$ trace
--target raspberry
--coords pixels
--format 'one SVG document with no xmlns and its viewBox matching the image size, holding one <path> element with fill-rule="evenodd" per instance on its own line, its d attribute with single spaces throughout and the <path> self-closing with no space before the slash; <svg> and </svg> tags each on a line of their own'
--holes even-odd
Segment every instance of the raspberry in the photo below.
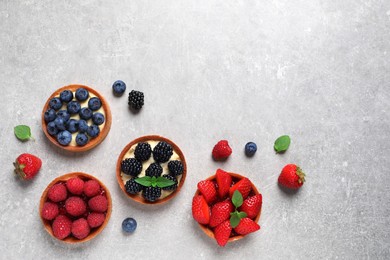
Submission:
<svg viewBox="0 0 390 260">
<path fill-rule="evenodd" d="M 59 209 L 57 204 L 50 202 L 45 202 L 43 206 L 41 214 L 42 218 L 46 219 L 47 220 L 52 220 L 57 217 L 59 213 Z"/>
<path fill-rule="evenodd" d="M 142 189 L 142 187 L 139 183 L 135 182 L 135 179 L 137 178 L 133 178 L 129 180 L 128 180 L 125 185 L 126 192 L 130 194 L 135 194 L 139 193 Z"/>
<path fill-rule="evenodd" d="M 169 160 L 173 153 L 173 149 L 172 149 L 171 145 L 163 141 L 161 141 L 154 147 L 153 152 L 153 157 L 156 162 L 163 163 L 167 162 Z"/>
<path fill-rule="evenodd" d="M 85 213 L 86 211 L 86 204 L 80 197 L 72 196 L 67 199 L 65 203 L 65 208 L 67 213 L 73 216 L 79 216 Z"/>
<path fill-rule="evenodd" d="M 153 177 L 153 176 L 156 177 L 160 177 L 163 171 L 163 168 L 157 163 L 153 163 L 146 169 L 145 174 L 146 176 Z"/>
<path fill-rule="evenodd" d="M 88 223 L 91 228 L 95 228 L 101 226 L 104 222 L 105 218 L 105 214 L 103 213 L 102 213 L 93 212 L 88 215 L 87 220 Z"/>
<path fill-rule="evenodd" d="M 51 201 L 56 202 L 64 201 L 67 197 L 67 191 L 65 185 L 62 183 L 57 183 L 50 188 L 48 192 L 48 197 Z"/>
<path fill-rule="evenodd" d="M 89 200 L 88 203 L 89 208 L 93 211 L 99 212 L 102 213 L 107 211 L 108 207 L 108 201 L 106 197 L 102 195 L 97 195 Z"/>
<path fill-rule="evenodd" d="M 140 173 L 142 169 L 142 163 L 138 160 L 134 158 L 127 158 L 121 162 L 121 171 L 128 175 L 130 175 L 134 177 L 137 177 Z"/>
<path fill-rule="evenodd" d="M 142 143 L 137 144 L 136 149 L 135 147 L 134 155 L 137 160 L 142 161 L 146 161 L 150 158 L 152 150 L 151 151 L 151 147 L 149 143 L 145 143 L 141 142 Z"/>
<path fill-rule="evenodd" d="M 72 231 L 73 236 L 79 239 L 83 239 L 88 236 L 90 232 L 90 228 L 86 219 L 82 218 L 79 219 L 74 221 L 72 224 L 71 233 Z"/>
<path fill-rule="evenodd" d="M 70 192 L 73 194 L 78 195 L 82 194 L 84 186 L 84 181 L 81 179 L 77 177 L 75 177 L 70 179 L 66 182 L 66 186 L 69 192 Z"/>
<path fill-rule="evenodd" d="M 168 163 L 168 167 L 170 175 L 175 176 L 181 175 L 183 173 L 184 169 L 182 162 L 178 160 L 173 160 Z"/>
<path fill-rule="evenodd" d="M 101 188 L 99 183 L 95 180 L 90 180 L 86 182 L 85 182 L 84 186 L 84 190 L 83 190 L 85 195 L 89 197 L 92 197 L 100 193 L 100 188 Z"/>
<path fill-rule="evenodd" d="M 63 215 L 58 215 L 54 220 L 52 224 L 53 235 L 57 238 L 62 240 L 63 239 L 70 235 L 72 227 L 72 222 L 67 216 Z"/>
</svg>

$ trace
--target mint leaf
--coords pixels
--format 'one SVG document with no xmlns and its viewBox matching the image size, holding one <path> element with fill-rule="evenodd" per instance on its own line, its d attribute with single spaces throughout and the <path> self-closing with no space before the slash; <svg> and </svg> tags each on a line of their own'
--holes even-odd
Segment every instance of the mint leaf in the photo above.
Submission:
<svg viewBox="0 0 390 260">
<path fill-rule="evenodd" d="M 168 187 L 175 184 L 175 182 L 171 180 L 167 179 L 163 177 L 159 177 L 156 179 L 156 183 L 158 187 L 163 188 Z"/>
<path fill-rule="evenodd" d="M 26 141 L 32 138 L 31 133 L 30 127 L 25 125 L 19 125 L 15 127 L 14 128 L 14 133 L 17 138 L 22 141 Z"/>
<path fill-rule="evenodd" d="M 274 144 L 274 149 L 277 153 L 281 153 L 286 151 L 289 147 L 291 141 L 289 136 L 287 135 L 283 135 L 276 139 L 275 143 Z"/>
<path fill-rule="evenodd" d="M 235 212 L 231 214 L 230 220 L 230 224 L 232 228 L 233 228 L 237 227 L 241 219 L 239 218 L 238 214 L 235 214 L 238 212 Z"/>
<path fill-rule="evenodd" d="M 241 219 L 247 217 L 247 213 L 245 212 L 238 212 L 238 217 Z"/>
<path fill-rule="evenodd" d="M 238 190 L 235 190 L 232 197 L 232 201 L 233 205 L 237 208 L 241 206 L 243 202 L 243 198 L 241 194 Z"/>
<path fill-rule="evenodd" d="M 148 187 L 152 186 L 152 177 L 148 176 L 143 176 L 145 177 L 136 178 L 134 181 L 139 184 L 143 186 Z"/>
</svg>

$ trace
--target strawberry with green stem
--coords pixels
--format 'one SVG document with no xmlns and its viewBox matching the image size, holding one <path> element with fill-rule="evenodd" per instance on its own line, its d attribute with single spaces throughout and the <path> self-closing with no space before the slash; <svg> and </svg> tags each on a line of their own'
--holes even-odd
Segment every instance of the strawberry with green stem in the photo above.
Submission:
<svg viewBox="0 0 390 260">
<path fill-rule="evenodd" d="M 42 163 L 41 159 L 34 155 L 26 153 L 25 153 L 18 156 L 13 164 L 14 164 L 15 169 L 15 173 L 19 175 L 22 179 L 29 180 L 35 177 L 35 176 L 39 171 L 41 167 Z"/>
</svg>

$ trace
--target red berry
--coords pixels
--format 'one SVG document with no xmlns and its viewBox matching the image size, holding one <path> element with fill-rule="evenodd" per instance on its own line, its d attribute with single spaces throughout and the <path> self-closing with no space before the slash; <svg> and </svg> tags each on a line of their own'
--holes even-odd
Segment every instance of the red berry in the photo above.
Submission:
<svg viewBox="0 0 390 260">
<path fill-rule="evenodd" d="M 72 222 L 67 216 L 63 215 L 58 215 L 54 220 L 52 224 L 53 235 L 57 238 L 62 240 L 71 234 Z"/>
<path fill-rule="evenodd" d="M 41 167 L 42 163 L 41 159 L 31 154 L 30 154 L 25 153 L 18 156 L 14 163 L 15 171 L 15 173 L 19 175 L 22 179 L 24 179 L 28 180 L 33 178 L 39 171 Z"/>
<path fill-rule="evenodd" d="M 72 196 L 67 199 L 65 203 L 65 208 L 67 213 L 73 216 L 79 216 L 85 213 L 86 211 L 86 203 L 80 197 Z"/>
<path fill-rule="evenodd" d="M 252 187 L 251 183 L 249 179 L 245 177 L 239 181 L 229 189 L 229 194 L 231 199 L 232 198 L 234 191 L 237 190 L 240 192 L 244 200 L 245 199 L 246 199 L 250 192 L 252 188 Z"/>
<path fill-rule="evenodd" d="M 87 220 L 88 223 L 91 228 L 95 228 L 101 226 L 104 222 L 105 218 L 105 214 L 103 213 L 102 213 L 93 212 L 88 215 Z"/>
<path fill-rule="evenodd" d="M 67 190 L 64 184 L 62 183 L 59 183 L 55 184 L 49 189 L 48 193 L 48 197 L 51 201 L 56 202 L 64 201 L 67 197 Z"/>
<path fill-rule="evenodd" d="M 241 207 L 240 206 L 240 211 L 242 211 L 246 213 L 248 218 L 254 219 L 259 213 L 262 206 L 262 195 L 260 194 L 256 194 L 256 195 L 249 197 L 246 199 L 244 201 Z"/>
<path fill-rule="evenodd" d="M 42 208 L 41 214 L 42 218 L 46 219 L 47 220 L 52 220 L 57 217 L 59 213 L 59 209 L 57 204 L 50 202 L 45 202 Z"/>
<path fill-rule="evenodd" d="M 214 182 L 213 182 L 209 180 L 203 180 L 198 183 L 197 186 L 200 192 L 204 197 L 207 203 L 210 204 L 214 202 L 217 198 L 217 193 Z"/>
<path fill-rule="evenodd" d="M 210 209 L 205 199 L 202 195 L 196 195 L 198 196 L 194 196 L 192 202 L 192 213 L 193 217 L 198 223 L 203 224 L 208 224 L 210 220 Z"/>
<path fill-rule="evenodd" d="M 230 214 L 233 210 L 234 208 L 232 203 L 230 202 L 232 201 L 221 201 L 223 202 L 219 202 L 213 205 L 211 209 L 211 214 L 210 221 L 209 223 L 210 227 L 215 227 L 217 226 L 226 220 L 230 218 Z"/>
<path fill-rule="evenodd" d="M 257 223 L 250 219 L 251 218 L 245 217 L 247 218 L 242 218 L 237 226 L 234 228 L 235 232 L 241 235 L 246 235 L 250 233 L 254 232 L 260 229 L 260 227 Z"/>
<path fill-rule="evenodd" d="M 282 170 L 280 175 L 278 179 L 278 183 L 283 186 L 287 188 L 294 189 L 298 189 L 302 186 L 305 181 L 305 175 L 302 171 L 297 165 L 293 164 L 287 164 Z"/>
<path fill-rule="evenodd" d="M 84 188 L 84 194 L 89 197 L 92 197 L 98 195 L 100 192 L 100 187 L 101 189 L 99 182 L 95 180 L 90 180 L 86 182 L 85 181 Z"/>
<path fill-rule="evenodd" d="M 74 177 L 66 181 L 66 186 L 69 192 L 76 195 L 80 195 L 83 193 L 84 185 L 84 181 L 81 179 L 77 177 Z"/>
<path fill-rule="evenodd" d="M 86 219 L 82 218 L 75 220 L 72 224 L 71 232 L 73 235 L 75 237 L 79 239 L 83 239 L 89 235 L 90 233 L 90 228 Z"/>
<path fill-rule="evenodd" d="M 228 219 L 217 226 L 214 230 L 214 235 L 217 242 L 219 246 L 224 246 L 226 245 L 231 234 L 232 228 Z"/>
<path fill-rule="evenodd" d="M 220 199 L 224 199 L 229 193 L 229 190 L 232 183 L 232 178 L 229 173 L 224 171 L 220 169 L 217 169 L 216 175 L 216 179 L 218 186 L 218 194 L 220 198 Z"/>
<path fill-rule="evenodd" d="M 229 145 L 227 140 L 220 140 L 214 147 L 212 153 L 214 159 L 217 160 L 221 160 L 225 159 L 231 155 L 232 151 L 232 150 Z"/>
<path fill-rule="evenodd" d="M 93 211 L 99 212 L 102 213 L 107 211 L 108 207 L 108 201 L 106 197 L 102 195 L 97 195 L 89 200 L 88 203 L 89 208 Z"/>
</svg>

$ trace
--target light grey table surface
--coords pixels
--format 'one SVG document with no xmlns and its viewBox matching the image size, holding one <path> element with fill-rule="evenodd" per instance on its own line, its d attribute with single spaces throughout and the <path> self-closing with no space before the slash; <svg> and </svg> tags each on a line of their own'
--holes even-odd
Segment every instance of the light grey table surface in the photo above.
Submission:
<svg viewBox="0 0 390 260">
<path fill-rule="evenodd" d="M 0 47 L 1 115 L 0 132 L 2 173 L 0 177 L 0 259 L 288 259 L 390 259 L 390 173 L 389 169 L 390 123 L 390 2 L 382 0 L 216 1 L 74 1 L 0 0 Z M 74 171 L 83 171 L 97 176 L 109 187 L 113 198 L 113 212 L 107 228 L 95 239 L 82 245 L 74 247 L 57 242 L 45 232 L 39 218 L 38 207 L 40 197 L 47 184 L 57 176 Z M 260 231 L 222 249 L 200 231 L 191 215 L 191 202 L 197 182 L 213 174 L 217 168 L 247 175 L 262 192 L 264 200 Z M 188 175 L 183 188 L 176 198 L 163 206 L 147 207 L 132 202 L 121 192 L 115 178 L 116 159 L 125 145 L 135 138 L 147 134 L 158 134 L 170 138 L 182 148 L 188 162 Z M 103 94 L 110 104 L 113 118 L 111 131 L 104 142 L 89 152 L 82 154 L 67 154 L 50 144 L 42 132 L 40 117 L 45 100 L 58 88 L 73 83 L 89 85 Z M 22 152 L 34 153 L 43 159 L 43 167 L 34 181 L 24 183 L 13 175 L 12 161 Z M 277 179 L 281 169 L 286 163 L 297 163 L 307 173 L 307 182 L 297 194 L 288 194 L 278 188 Z M 211 158 L 212 147 L 220 139 L 228 139 L 234 152 L 228 161 L 216 163 Z M 139 114 L 133 115 L 127 108 L 127 93 L 133 89 L 144 91 L 145 105 Z M 289 134 L 293 140 L 290 149 L 282 156 L 273 151 L 273 141 L 281 134 Z M 19 124 L 29 125 L 36 140 L 23 143 L 14 138 L 13 127 Z M 124 235 L 121 230 L 121 221 L 127 217 L 135 217 L 139 227 L 133 235 Z M 112 96 L 111 85 L 117 79 L 125 80 L 128 87 L 126 95 L 119 98 Z M 248 140 L 256 142 L 259 149 L 253 158 L 244 157 L 243 147 Z"/>
</svg>

